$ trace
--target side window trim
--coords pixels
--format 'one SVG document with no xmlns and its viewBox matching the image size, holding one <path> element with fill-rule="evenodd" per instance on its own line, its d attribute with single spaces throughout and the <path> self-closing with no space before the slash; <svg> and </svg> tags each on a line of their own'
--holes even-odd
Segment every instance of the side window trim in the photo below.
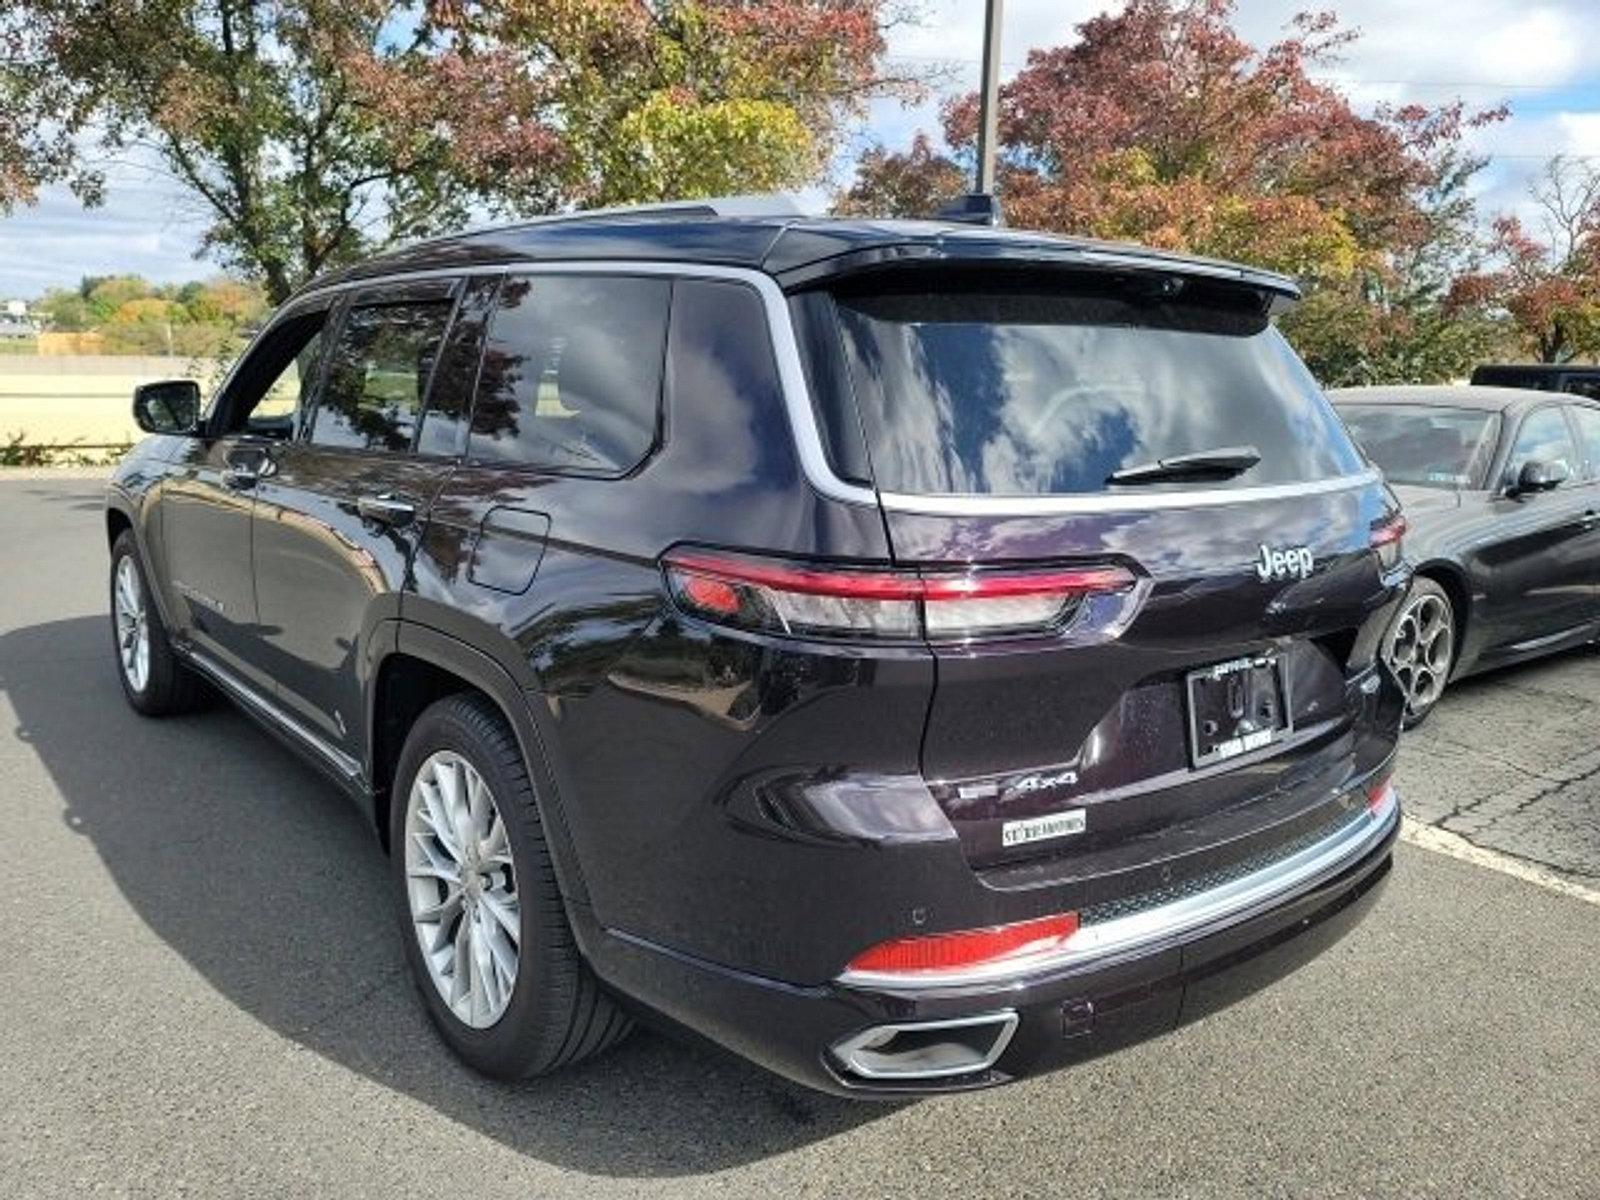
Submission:
<svg viewBox="0 0 1600 1200">
<path fill-rule="evenodd" d="M 451 306 L 440 338 L 438 350 L 429 365 L 428 378 L 420 383 L 420 399 L 416 421 L 406 453 L 413 456 L 418 454 L 422 431 L 434 403 L 434 390 L 439 377 L 440 366 L 450 345 L 462 312 L 462 304 L 467 291 L 465 277 L 450 281 L 450 290 L 439 298 L 448 298 Z M 427 455 L 430 457 L 459 459 L 460 450 L 454 455 Z M 481 337 L 479 355 L 481 361 Z"/>
<path fill-rule="evenodd" d="M 309 397 L 300 407 L 294 436 L 291 440 L 293 444 L 308 444 L 314 413 L 321 405 L 331 360 L 331 351 L 343 329 L 349 306 L 349 295 L 337 295 L 328 306 L 328 315 L 323 327 L 324 349 L 317 366 L 317 372 Z"/>
<path fill-rule="evenodd" d="M 435 354 L 426 381 L 421 381 L 417 420 L 406 448 L 393 450 L 372 447 L 334 446 L 320 447 L 342 453 L 390 457 L 408 457 L 415 454 L 443 349 L 448 342 L 459 314 L 466 276 L 455 276 L 445 279 L 381 281 L 356 288 L 346 288 L 335 294 L 329 306 L 330 316 L 324 328 L 328 346 L 319 365 L 313 404 L 302 405 L 302 413 L 294 441 L 309 448 L 318 447 L 311 439 L 316 412 L 321 408 L 334 354 L 353 310 L 357 308 L 378 308 L 415 303 L 429 303 L 448 300 L 451 306 L 439 341 L 440 353 Z"/>
<path fill-rule="evenodd" d="M 459 418 L 459 428 L 453 453 L 445 457 L 457 462 L 469 461 L 472 428 L 478 399 L 478 390 L 492 317 L 498 302 L 506 272 L 500 271 L 488 276 L 467 277 L 463 279 L 442 345 L 442 350 L 430 380 L 428 402 L 421 415 L 414 445 L 419 444 L 426 420 L 433 407 L 433 386 L 438 377 L 439 367 L 458 332 L 458 320 L 462 318 L 469 287 L 474 278 L 490 278 L 492 282 L 485 300 L 484 315 L 475 336 L 475 346 L 471 349 L 472 358 L 465 387 L 465 402 Z"/>
</svg>

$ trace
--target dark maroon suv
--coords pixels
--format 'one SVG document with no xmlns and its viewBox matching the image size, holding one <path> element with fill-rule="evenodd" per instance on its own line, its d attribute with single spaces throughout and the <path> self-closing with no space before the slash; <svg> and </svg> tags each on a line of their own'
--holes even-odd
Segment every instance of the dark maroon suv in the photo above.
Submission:
<svg viewBox="0 0 1600 1200">
<path fill-rule="evenodd" d="M 543 221 L 425 243 L 314 282 L 281 308 L 206 406 L 188 381 L 142 387 L 134 404 L 147 438 L 117 471 L 107 507 L 116 649 L 131 704 L 158 715 L 220 690 L 321 766 L 371 815 L 393 862 L 393 895 L 416 984 L 443 1037 L 477 1069 L 512 1078 L 554 1069 L 614 1043 L 636 1013 L 690 1029 L 797 1081 L 845 1095 L 922 1093 L 998 1084 L 1167 1030 L 1291 969 L 1358 921 L 1386 876 L 1400 813 L 1390 780 L 1403 697 L 1374 653 L 1407 579 L 1397 506 L 1270 320 L 1297 293 L 1288 279 L 1247 268 L 1124 247 L 950 224 L 720 215 L 714 204 Z"/>
</svg>

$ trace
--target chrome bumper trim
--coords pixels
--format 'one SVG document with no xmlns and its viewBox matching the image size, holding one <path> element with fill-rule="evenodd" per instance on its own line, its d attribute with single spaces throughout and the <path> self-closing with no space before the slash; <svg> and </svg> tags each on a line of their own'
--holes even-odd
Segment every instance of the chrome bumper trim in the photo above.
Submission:
<svg viewBox="0 0 1600 1200">
<path fill-rule="evenodd" d="M 1024 959 L 1012 959 L 958 971 L 925 973 L 919 976 L 869 971 L 845 971 L 835 979 L 839 985 L 876 991 L 919 992 L 976 986 L 1007 986 L 1037 975 L 1085 965 L 1142 948 L 1288 900 L 1363 857 L 1395 828 L 1399 820 L 1398 794 L 1390 784 L 1379 807 L 1367 809 L 1335 833 L 1267 867 L 1203 892 L 1125 916 L 1081 927 L 1063 947 Z"/>
</svg>

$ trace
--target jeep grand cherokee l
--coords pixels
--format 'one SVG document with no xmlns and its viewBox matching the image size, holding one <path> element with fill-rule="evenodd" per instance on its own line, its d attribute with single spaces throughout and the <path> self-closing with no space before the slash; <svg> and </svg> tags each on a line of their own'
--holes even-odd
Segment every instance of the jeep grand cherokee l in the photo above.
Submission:
<svg viewBox="0 0 1600 1200">
<path fill-rule="evenodd" d="M 997 1084 L 1173 1028 L 1290 969 L 1357 921 L 1389 871 L 1399 806 L 1389 781 L 1404 701 L 1375 653 L 1406 579 L 1397 506 L 1270 320 L 1296 289 L 1263 271 L 1129 248 L 949 224 L 729 216 L 705 206 L 544 221 L 424 243 L 315 281 L 280 309 L 202 412 L 194 383 L 148 385 L 134 403 L 148 437 L 116 472 L 107 510 L 116 649 L 129 702 L 150 715 L 187 706 L 205 679 L 324 769 L 371 815 L 392 860 L 392 889 L 416 986 L 443 1037 L 478 1070 L 517 1078 L 571 1063 L 617 1040 L 637 1013 L 688 1028 L 798 1082 L 846 1095 L 925 1093 Z"/>
</svg>

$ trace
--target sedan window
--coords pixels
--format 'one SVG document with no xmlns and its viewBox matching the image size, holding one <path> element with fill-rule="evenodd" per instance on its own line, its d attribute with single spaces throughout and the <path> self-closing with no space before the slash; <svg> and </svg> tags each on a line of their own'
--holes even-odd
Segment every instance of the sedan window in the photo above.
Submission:
<svg viewBox="0 0 1600 1200">
<path fill-rule="evenodd" d="M 1570 474 L 1574 474 L 1579 457 L 1572 441 L 1571 432 L 1561 407 L 1552 405 L 1535 410 L 1524 419 L 1508 463 L 1507 479 L 1515 479 L 1524 464 L 1530 461 L 1540 461 L 1564 466 Z"/>
<path fill-rule="evenodd" d="M 1392 483 L 1441 488 L 1481 488 L 1496 444 L 1500 420 L 1497 414 L 1476 409 L 1406 404 L 1340 404 L 1337 409 L 1357 442 Z"/>
<path fill-rule="evenodd" d="M 1587 478 L 1593 479 L 1600 478 L 1600 408 L 1585 406 L 1574 406 L 1572 410 L 1576 420 L 1580 436 L 1585 448 L 1588 462 Z"/>
</svg>

